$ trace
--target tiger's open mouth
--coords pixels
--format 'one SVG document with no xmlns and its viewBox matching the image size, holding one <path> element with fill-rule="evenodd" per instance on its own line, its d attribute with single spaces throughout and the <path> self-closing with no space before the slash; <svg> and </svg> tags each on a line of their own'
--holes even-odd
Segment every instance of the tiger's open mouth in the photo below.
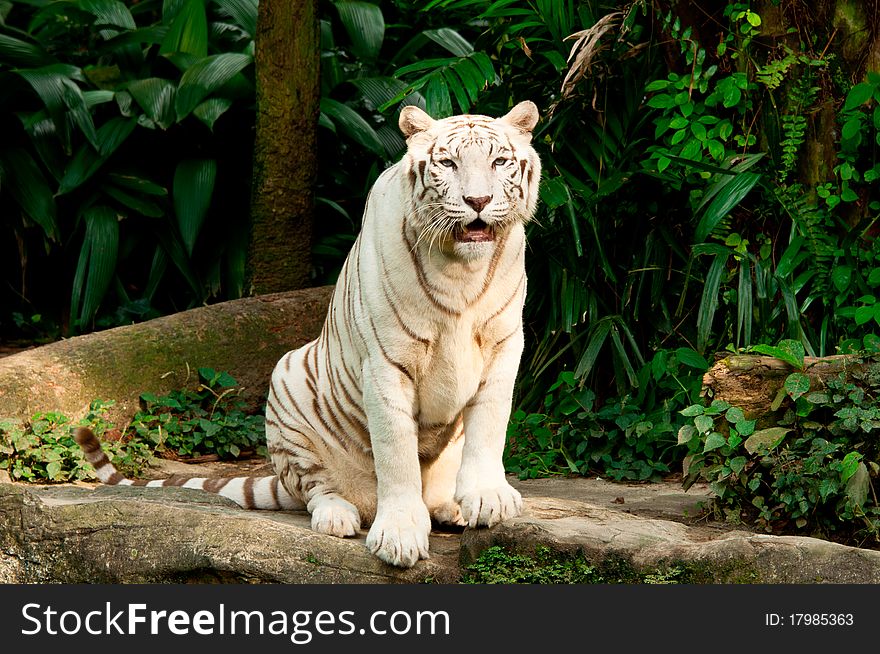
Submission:
<svg viewBox="0 0 880 654">
<path fill-rule="evenodd" d="M 494 225 L 489 225 L 482 220 L 478 218 L 468 224 L 463 226 L 460 224 L 456 225 L 453 231 L 453 237 L 456 242 L 465 243 L 471 243 L 490 242 L 495 240 L 495 229 Z"/>
</svg>

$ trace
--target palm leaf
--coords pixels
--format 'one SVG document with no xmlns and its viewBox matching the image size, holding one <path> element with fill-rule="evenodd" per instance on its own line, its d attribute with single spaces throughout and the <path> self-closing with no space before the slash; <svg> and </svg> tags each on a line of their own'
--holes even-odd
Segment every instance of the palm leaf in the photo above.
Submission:
<svg viewBox="0 0 880 654">
<path fill-rule="evenodd" d="M 87 209 L 82 214 L 86 227 L 85 238 L 81 249 L 73 286 L 71 300 L 71 315 L 75 317 L 75 324 L 80 328 L 86 327 L 93 319 L 113 278 L 115 272 L 119 241 L 119 226 L 116 212 L 106 206 L 95 206 Z"/>
<path fill-rule="evenodd" d="M 342 103 L 328 98 L 320 98 L 320 111 L 332 121 L 336 128 L 370 151 L 379 156 L 384 156 L 385 149 L 375 130 L 353 109 Z"/>
<path fill-rule="evenodd" d="M 715 255 L 706 277 L 697 316 L 697 349 L 699 353 L 704 353 L 708 345 L 715 314 L 719 305 L 720 288 L 723 274 L 726 269 L 726 264 L 729 256 L 729 252 L 721 252 Z"/>
<path fill-rule="evenodd" d="M 176 121 L 175 103 L 177 88 L 175 84 L 169 80 L 155 77 L 132 81 L 125 87 L 149 118 L 164 129 L 169 128 Z"/>
<path fill-rule="evenodd" d="M 576 379 L 581 379 L 589 375 L 608 336 L 612 327 L 610 318 L 604 318 L 593 327 L 587 347 L 584 351 L 579 360 L 574 373 Z"/>
<path fill-rule="evenodd" d="M 753 306 L 751 268 L 748 258 L 742 260 L 740 264 L 737 300 L 737 318 L 736 341 L 738 347 L 747 346 L 751 344 L 751 339 L 753 312 Z"/>
<path fill-rule="evenodd" d="M 255 37 L 257 22 L 257 10 L 258 4 L 257 0 L 212 0 L 217 6 L 221 13 L 231 18 L 240 29 L 251 38 Z"/>
<path fill-rule="evenodd" d="M 208 52 L 208 32 L 207 19 L 204 0 L 185 0 L 177 10 L 168 32 L 160 47 L 160 54 L 167 55 L 173 53 L 188 53 L 200 58 L 206 57 Z"/>
<path fill-rule="evenodd" d="M 385 25 L 383 14 L 379 6 L 372 3 L 353 0 L 337 0 L 334 4 L 337 10 L 340 20 L 350 39 L 353 53 L 357 58 L 369 61 L 373 61 L 377 58 L 384 39 Z"/>
<path fill-rule="evenodd" d="M 94 175 L 116 150 L 129 136 L 137 124 L 136 120 L 117 117 L 109 120 L 97 131 L 98 153 L 89 145 L 81 146 L 69 163 L 60 182 L 57 194 L 63 195 L 77 188 Z"/>
<path fill-rule="evenodd" d="M 188 255 L 192 256 L 194 246 L 211 204 L 216 176 L 216 161 L 212 159 L 192 159 L 181 161 L 176 168 L 173 184 L 173 202 L 180 232 Z"/>
<path fill-rule="evenodd" d="M 0 32 L 0 61 L 12 68 L 29 68 L 40 67 L 51 64 L 56 61 L 54 57 L 46 52 L 38 45 L 21 40 Z"/>
<path fill-rule="evenodd" d="M 175 102 L 175 107 L 178 121 L 182 120 L 200 104 L 206 97 L 215 92 L 231 80 L 246 67 L 253 62 L 253 58 L 250 54 L 238 53 L 223 53 L 204 58 L 188 67 L 182 76 L 178 86 Z"/>
<path fill-rule="evenodd" d="M 731 179 L 726 177 L 721 180 L 724 184 L 723 190 L 717 193 L 707 207 L 695 230 L 694 239 L 697 244 L 706 240 L 718 224 L 732 209 L 738 205 L 757 183 L 761 177 L 759 173 L 741 172 Z"/>
<path fill-rule="evenodd" d="M 60 233 L 56 218 L 56 204 L 51 190 L 42 172 L 29 153 L 23 148 L 0 149 L 0 171 L 6 183 L 4 187 L 27 216 L 43 229 L 45 235 L 49 240 L 58 241 Z"/>
</svg>

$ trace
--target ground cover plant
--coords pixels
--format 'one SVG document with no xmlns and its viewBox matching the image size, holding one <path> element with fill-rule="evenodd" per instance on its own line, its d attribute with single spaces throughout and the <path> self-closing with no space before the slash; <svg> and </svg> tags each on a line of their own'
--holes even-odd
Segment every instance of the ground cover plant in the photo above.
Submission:
<svg viewBox="0 0 880 654">
<path fill-rule="evenodd" d="M 176 390 L 164 395 L 144 393 L 141 398 L 142 407 L 125 427 L 116 427 L 108 421 L 107 412 L 111 402 L 94 401 L 83 419 L 75 421 L 65 415 L 48 412 L 37 413 L 24 423 L 8 420 L 0 421 L 0 470 L 6 470 L 14 481 L 61 482 L 95 478 L 93 469 L 85 460 L 72 435 L 74 427 L 86 426 L 93 430 L 113 463 L 123 474 L 138 476 L 156 456 L 183 460 L 232 459 L 266 455 L 263 415 L 248 410 L 240 397 L 240 388 L 230 374 L 203 367 L 198 372 L 199 382 L 195 387 Z"/>
<path fill-rule="evenodd" d="M 699 480 L 708 482 L 715 495 L 711 505 L 718 516 L 731 522 L 753 524 L 769 532 L 810 534 L 869 547 L 880 545 L 880 509 L 874 484 L 880 469 L 877 433 L 880 428 L 880 378 L 877 373 L 878 350 L 848 359 L 849 369 L 818 384 L 804 373 L 804 349 L 797 341 L 782 341 L 779 346 L 759 348 L 790 362 L 794 370 L 787 376 L 770 409 L 776 414 L 768 425 L 759 427 L 759 418 L 748 418 L 742 409 L 722 400 L 692 405 L 681 412 L 692 420 L 681 428 L 677 438 L 690 452 L 685 460 L 685 488 Z"/>
</svg>

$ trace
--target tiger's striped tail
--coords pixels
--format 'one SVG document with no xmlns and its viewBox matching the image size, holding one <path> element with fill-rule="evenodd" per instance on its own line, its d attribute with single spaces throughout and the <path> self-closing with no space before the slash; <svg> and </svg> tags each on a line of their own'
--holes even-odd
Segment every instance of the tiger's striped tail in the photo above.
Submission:
<svg viewBox="0 0 880 654">
<path fill-rule="evenodd" d="M 251 510 L 297 510 L 305 508 L 305 504 L 290 494 L 280 482 L 278 476 L 251 477 L 207 478 L 188 478 L 175 475 L 166 479 L 152 480 L 134 480 L 124 477 L 110 461 L 93 432 L 87 428 L 80 427 L 74 430 L 74 438 L 83 450 L 86 459 L 93 467 L 96 474 L 102 483 L 109 485 L 157 487 L 172 486 L 197 489 L 227 497 L 243 508 Z"/>
</svg>

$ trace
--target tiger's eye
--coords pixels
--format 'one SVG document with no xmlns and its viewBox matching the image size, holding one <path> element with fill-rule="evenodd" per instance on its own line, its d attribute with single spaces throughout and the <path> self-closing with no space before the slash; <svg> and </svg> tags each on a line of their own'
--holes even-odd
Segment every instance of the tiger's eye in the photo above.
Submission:
<svg viewBox="0 0 880 654">
<path fill-rule="evenodd" d="M 450 159 L 441 159 L 437 161 L 441 165 L 448 168 L 452 168 L 454 169 L 457 167 L 455 163 Z"/>
<path fill-rule="evenodd" d="M 509 161 L 508 159 L 503 157 L 498 157 L 500 158 L 496 158 L 493 162 L 493 166 L 498 167 L 496 166 L 501 166 L 505 164 Z"/>
</svg>

